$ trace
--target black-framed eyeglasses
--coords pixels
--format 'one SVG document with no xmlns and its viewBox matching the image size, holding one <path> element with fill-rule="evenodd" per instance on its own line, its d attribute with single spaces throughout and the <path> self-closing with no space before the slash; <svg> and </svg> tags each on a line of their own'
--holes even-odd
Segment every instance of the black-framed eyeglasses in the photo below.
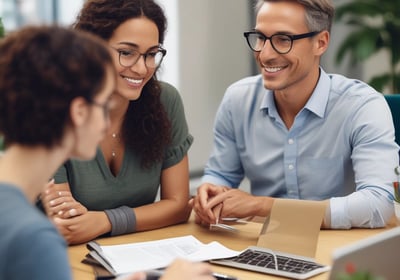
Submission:
<svg viewBox="0 0 400 280">
<path fill-rule="evenodd" d="M 109 113 L 110 109 L 109 105 L 109 101 L 108 101 L 104 103 L 99 103 L 93 100 L 89 100 L 88 103 L 91 105 L 101 108 L 103 110 L 104 118 L 107 119 L 109 118 Z"/>
<path fill-rule="evenodd" d="M 120 48 L 110 47 L 118 52 L 120 65 L 124 67 L 131 67 L 137 63 L 141 56 L 144 58 L 145 64 L 148 68 L 157 68 L 161 63 L 163 59 L 167 52 L 167 51 L 160 46 L 159 45 L 158 49 L 144 53 L 141 53 L 136 50 L 129 48 L 123 47 L 125 48 Z"/>
<path fill-rule="evenodd" d="M 260 52 L 263 48 L 265 44 L 266 40 L 270 40 L 271 46 L 277 53 L 282 54 L 286 54 L 291 51 L 293 45 L 293 41 L 296 40 L 312 37 L 321 32 L 322 31 L 315 31 L 296 35 L 282 34 L 275 34 L 269 37 L 258 31 L 254 31 L 244 32 L 243 34 L 246 39 L 249 46 L 254 52 Z"/>
</svg>

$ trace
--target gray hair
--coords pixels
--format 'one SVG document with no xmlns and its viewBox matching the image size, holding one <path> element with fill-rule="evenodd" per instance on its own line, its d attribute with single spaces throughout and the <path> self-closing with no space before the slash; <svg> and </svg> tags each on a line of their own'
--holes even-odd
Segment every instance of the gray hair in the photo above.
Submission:
<svg viewBox="0 0 400 280">
<path fill-rule="evenodd" d="M 258 13 L 262 5 L 266 2 L 296 2 L 303 6 L 304 6 L 306 14 L 305 15 L 305 22 L 310 31 L 320 31 L 324 30 L 331 31 L 332 23 L 334 15 L 334 8 L 333 4 L 331 0 L 259 0 L 256 2 L 255 9 L 256 13 Z"/>
</svg>

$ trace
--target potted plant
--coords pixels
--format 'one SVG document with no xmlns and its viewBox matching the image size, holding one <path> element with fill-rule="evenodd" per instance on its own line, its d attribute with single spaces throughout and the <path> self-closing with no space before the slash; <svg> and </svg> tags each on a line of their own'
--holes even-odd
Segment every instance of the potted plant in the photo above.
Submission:
<svg viewBox="0 0 400 280">
<path fill-rule="evenodd" d="M 397 176 L 397 181 L 393 182 L 394 194 L 394 202 L 393 200 L 394 206 L 395 216 L 396 216 L 398 221 L 400 222 L 400 181 L 400 168 L 398 165 L 394 170 L 394 171 Z"/>
<path fill-rule="evenodd" d="M 374 76 L 368 83 L 376 89 L 381 92 L 386 88 L 392 93 L 400 93 L 400 10 L 400 1 L 394 0 L 354 0 L 348 3 L 340 5 L 336 9 L 335 21 L 341 21 L 354 28 L 339 46 L 336 56 L 336 62 L 339 63 L 348 55 L 352 64 L 359 62 L 364 62 L 379 52 L 384 50 L 388 53 L 390 58 L 387 63 L 389 67 L 388 71 Z"/>
<path fill-rule="evenodd" d="M 0 16 L 0 38 L 4 37 L 5 32 L 4 27 L 2 22 L 2 18 Z"/>
<path fill-rule="evenodd" d="M 357 270 L 354 264 L 353 263 L 349 263 L 347 264 L 346 265 L 346 272 L 343 273 L 339 275 L 336 279 L 337 280 L 383 280 L 385 279 L 379 276 L 376 276 L 367 271 L 363 271 Z"/>
</svg>

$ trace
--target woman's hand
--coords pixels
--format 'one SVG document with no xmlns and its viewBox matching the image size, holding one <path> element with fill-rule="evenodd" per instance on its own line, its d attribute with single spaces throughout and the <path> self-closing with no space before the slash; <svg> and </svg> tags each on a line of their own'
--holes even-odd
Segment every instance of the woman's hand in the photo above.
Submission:
<svg viewBox="0 0 400 280">
<path fill-rule="evenodd" d="M 52 218 L 52 220 L 55 225 L 60 233 L 66 240 L 70 245 L 75 244 L 79 244 L 87 242 L 92 240 L 101 235 L 111 231 L 111 224 L 108 219 L 104 211 L 87 211 L 86 213 L 73 217 L 65 219 L 64 218 L 56 217 Z"/>
<path fill-rule="evenodd" d="M 48 217 L 57 217 L 65 219 L 85 214 L 88 210 L 82 204 L 75 200 L 70 191 L 68 184 L 55 184 L 53 179 L 46 184 L 45 189 L 41 195 L 41 200 L 46 213 Z"/>
</svg>

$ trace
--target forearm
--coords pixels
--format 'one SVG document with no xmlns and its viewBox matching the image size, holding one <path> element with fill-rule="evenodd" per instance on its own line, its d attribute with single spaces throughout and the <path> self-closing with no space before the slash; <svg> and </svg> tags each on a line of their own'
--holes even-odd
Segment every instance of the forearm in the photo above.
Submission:
<svg viewBox="0 0 400 280">
<path fill-rule="evenodd" d="M 331 224 L 330 228 L 337 229 L 348 229 L 353 227 L 372 228 L 384 227 L 390 220 L 394 213 L 392 201 L 388 197 L 390 195 L 383 190 L 376 190 L 362 189 L 364 190 L 357 191 L 345 197 L 335 198 L 330 199 L 331 220 Z"/>
<path fill-rule="evenodd" d="M 134 210 L 136 214 L 136 231 L 142 231 L 154 229 L 185 222 L 187 221 L 190 215 L 191 211 L 191 207 L 189 206 L 187 201 L 178 202 L 175 200 L 164 199 L 151 204 L 150 204 L 135 208 Z"/>
<path fill-rule="evenodd" d="M 79 244 L 87 242 L 107 233 L 111 232 L 111 224 L 106 215 L 104 211 L 89 211 L 84 214 L 71 218 L 64 219 L 56 217 L 52 219 L 56 226 L 61 234 L 62 234 L 69 244 Z"/>
<path fill-rule="evenodd" d="M 136 231 L 140 231 L 149 230 L 166 226 L 179 223 L 186 222 L 190 216 L 191 208 L 188 203 L 189 199 L 189 179 L 188 156 L 186 155 L 180 162 L 162 171 L 160 183 L 160 195 L 161 199 L 159 201 L 138 207 L 134 209 L 136 216 Z"/>
<path fill-rule="evenodd" d="M 112 231 L 112 226 L 107 216 L 104 211 L 89 211 L 90 217 L 94 222 L 93 223 L 90 221 L 86 221 L 85 224 L 88 225 L 86 229 L 91 237 L 87 240 L 85 242 L 106 234 Z M 83 225 L 81 226 L 85 227 L 87 226 Z"/>
<path fill-rule="evenodd" d="M 249 213 L 251 214 L 247 216 L 259 216 L 266 217 L 270 215 L 274 200 L 274 198 L 265 196 L 254 196 L 253 202 L 254 204 L 249 208 L 254 210 L 253 213 Z"/>
</svg>

